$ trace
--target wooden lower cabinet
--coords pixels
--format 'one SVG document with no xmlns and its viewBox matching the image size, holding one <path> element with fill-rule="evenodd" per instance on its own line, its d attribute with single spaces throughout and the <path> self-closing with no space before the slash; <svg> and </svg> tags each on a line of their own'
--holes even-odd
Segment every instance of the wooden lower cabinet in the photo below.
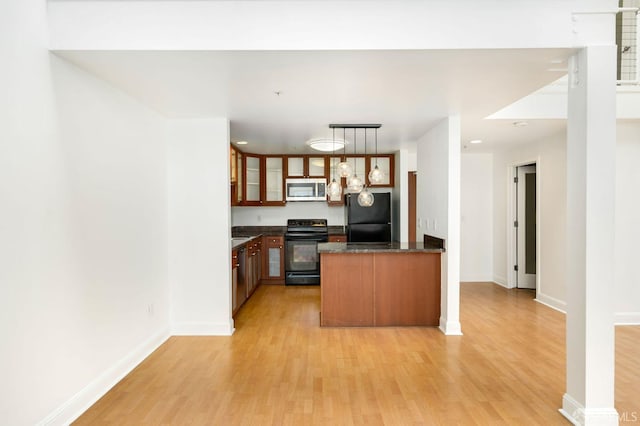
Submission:
<svg viewBox="0 0 640 426">
<path fill-rule="evenodd" d="M 234 315 L 254 292 L 260 283 L 260 279 L 262 272 L 262 238 L 258 237 L 232 250 L 232 310 Z"/>
<path fill-rule="evenodd" d="M 263 251 L 262 254 L 262 282 L 266 284 L 284 284 L 284 235 L 272 235 L 270 236 L 264 236 L 262 242 Z"/>
<path fill-rule="evenodd" d="M 370 326 L 374 325 L 373 292 L 374 285 L 373 278 L 373 256 L 369 254 L 344 254 L 322 253 L 321 258 L 321 326 Z"/>
<path fill-rule="evenodd" d="M 440 309 L 440 253 L 402 252 L 383 252 L 379 253 L 321 253 L 321 326 L 435 326 L 439 325 Z"/>
<path fill-rule="evenodd" d="M 333 234 L 328 236 L 328 242 L 336 242 L 343 243 L 347 242 L 347 238 L 345 234 Z"/>
</svg>

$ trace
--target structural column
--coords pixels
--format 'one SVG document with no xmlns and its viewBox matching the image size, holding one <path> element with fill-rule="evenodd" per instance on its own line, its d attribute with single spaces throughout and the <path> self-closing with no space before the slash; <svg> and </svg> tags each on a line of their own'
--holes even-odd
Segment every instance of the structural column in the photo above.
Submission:
<svg viewBox="0 0 640 426">
<path fill-rule="evenodd" d="M 615 106 L 616 86 L 616 47 L 612 44 L 584 47 L 572 58 L 569 67 L 569 95 L 567 151 L 567 281 L 566 353 L 567 361 L 566 393 L 563 398 L 561 413 L 578 425 L 618 425 L 618 416 L 614 406 L 614 216 L 616 128 Z"/>
<path fill-rule="evenodd" d="M 449 116 L 448 121 L 447 144 L 448 148 L 447 163 L 447 222 L 446 251 L 442 257 L 442 273 L 443 281 L 441 290 L 442 294 L 440 328 L 446 335 L 462 335 L 460 320 L 460 208 L 460 181 L 461 159 L 461 121 L 459 116 Z"/>
</svg>

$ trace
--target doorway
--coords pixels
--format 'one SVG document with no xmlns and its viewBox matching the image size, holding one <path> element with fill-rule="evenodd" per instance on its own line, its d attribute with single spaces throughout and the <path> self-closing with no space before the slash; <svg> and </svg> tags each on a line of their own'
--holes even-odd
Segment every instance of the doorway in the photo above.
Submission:
<svg viewBox="0 0 640 426">
<path fill-rule="evenodd" d="M 537 176 L 535 163 L 516 167 L 514 180 L 515 188 L 515 218 L 514 222 L 515 234 L 515 263 L 514 267 L 515 275 L 515 288 L 536 290 L 537 252 L 537 199 L 536 180 Z"/>
</svg>

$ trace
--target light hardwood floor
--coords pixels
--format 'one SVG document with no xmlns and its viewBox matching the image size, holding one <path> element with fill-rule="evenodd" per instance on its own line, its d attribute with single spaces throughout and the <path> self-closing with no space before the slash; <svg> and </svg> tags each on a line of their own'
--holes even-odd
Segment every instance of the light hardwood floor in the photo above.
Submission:
<svg viewBox="0 0 640 426">
<path fill-rule="evenodd" d="M 410 425 L 517 425 L 569 425 L 558 412 L 565 387 L 564 315 L 533 301 L 533 292 L 525 290 L 508 290 L 491 283 L 466 283 L 461 286 L 461 319 L 464 336 L 445 336 L 436 328 L 319 328 L 319 287 L 261 286 L 236 318 L 236 333 L 231 337 L 172 337 L 75 422 L 79 425 L 111 424 L 284 425 Z M 631 420 L 634 412 L 640 418 L 640 327 L 616 328 L 616 408 Z"/>
</svg>

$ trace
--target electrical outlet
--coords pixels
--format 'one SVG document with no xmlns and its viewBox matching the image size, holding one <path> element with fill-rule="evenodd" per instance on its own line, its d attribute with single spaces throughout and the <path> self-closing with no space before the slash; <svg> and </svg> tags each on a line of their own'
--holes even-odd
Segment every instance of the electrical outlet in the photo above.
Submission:
<svg viewBox="0 0 640 426">
<path fill-rule="evenodd" d="M 148 305 L 148 314 L 149 316 L 153 316 L 154 314 L 154 304 L 152 303 Z"/>
<path fill-rule="evenodd" d="M 433 219 L 433 230 L 436 231 L 437 231 L 437 220 L 435 219 Z"/>
</svg>

